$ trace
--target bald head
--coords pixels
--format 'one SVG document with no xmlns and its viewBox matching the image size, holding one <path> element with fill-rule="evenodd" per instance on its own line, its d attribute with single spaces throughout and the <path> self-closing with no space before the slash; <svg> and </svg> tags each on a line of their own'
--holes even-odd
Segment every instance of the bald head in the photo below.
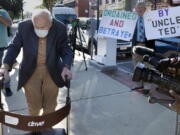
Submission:
<svg viewBox="0 0 180 135">
<path fill-rule="evenodd" d="M 146 10 L 146 6 L 144 2 L 139 2 L 138 4 L 137 2 L 135 9 L 137 13 L 139 16 L 143 16 L 143 15 Z"/>
<path fill-rule="evenodd" d="M 49 30 L 52 24 L 52 17 L 50 12 L 46 9 L 37 9 L 33 12 L 32 16 L 32 20 L 34 27 L 38 29 Z"/>
</svg>

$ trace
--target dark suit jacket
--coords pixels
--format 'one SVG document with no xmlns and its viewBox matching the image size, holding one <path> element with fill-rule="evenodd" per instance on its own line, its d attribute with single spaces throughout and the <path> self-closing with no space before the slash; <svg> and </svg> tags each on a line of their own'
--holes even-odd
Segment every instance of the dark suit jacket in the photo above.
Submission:
<svg viewBox="0 0 180 135">
<path fill-rule="evenodd" d="M 25 21 L 20 23 L 18 27 L 18 30 L 12 42 L 11 42 L 7 52 L 4 59 L 3 63 L 8 64 L 12 69 L 12 66 L 22 47 L 23 51 L 23 57 L 19 72 L 19 75 L 18 90 L 24 85 L 31 76 L 35 69 L 37 65 L 38 43 L 38 38 L 35 33 L 33 25 L 31 20 L 27 20 Z M 46 57 L 46 65 L 49 72 L 53 80 L 59 88 L 64 86 L 64 82 L 61 77 L 61 75 L 62 69 L 64 65 L 69 65 L 70 68 L 72 61 L 72 52 L 70 48 L 67 43 L 67 39 L 66 26 L 60 22 L 54 19 L 53 22 L 52 26 L 49 31 L 47 38 Z"/>
<path fill-rule="evenodd" d="M 145 46 L 147 47 L 155 50 L 155 40 L 147 40 L 146 35 L 145 38 Z M 132 41 L 132 47 L 136 45 L 137 43 L 137 23 L 136 25 L 133 36 Z"/>
</svg>

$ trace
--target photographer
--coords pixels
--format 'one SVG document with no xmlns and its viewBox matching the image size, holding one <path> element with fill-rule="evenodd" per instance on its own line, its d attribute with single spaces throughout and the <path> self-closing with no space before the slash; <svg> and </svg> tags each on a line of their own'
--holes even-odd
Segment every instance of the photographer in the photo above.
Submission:
<svg viewBox="0 0 180 135">
<path fill-rule="evenodd" d="M 133 50 L 134 50 L 134 47 L 138 46 L 142 46 L 154 49 L 155 48 L 154 45 L 154 41 L 147 41 L 145 34 L 145 30 L 143 16 L 146 10 L 146 7 L 144 2 L 140 2 L 136 4 L 135 10 L 139 16 L 137 22 L 135 29 L 135 30 L 132 41 Z M 148 94 L 150 89 L 151 89 L 151 86 L 147 83 L 144 84 L 141 80 L 141 82 L 137 82 L 137 86 L 134 88 L 131 89 L 134 90 L 141 90 L 143 94 Z M 138 63 L 143 61 L 143 57 L 137 54 L 133 51 L 132 50 L 132 59 L 134 67 L 135 68 Z M 149 66 L 148 64 L 147 66 Z"/>
</svg>

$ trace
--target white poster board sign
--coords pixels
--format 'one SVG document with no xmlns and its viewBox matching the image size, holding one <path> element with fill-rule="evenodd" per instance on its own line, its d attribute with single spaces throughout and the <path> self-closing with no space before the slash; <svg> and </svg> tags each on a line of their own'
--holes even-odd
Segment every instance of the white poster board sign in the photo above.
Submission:
<svg viewBox="0 0 180 135">
<path fill-rule="evenodd" d="M 148 40 L 153 39 L 165 38 L 169 37 L 173 37 L 180 36 L 180 15 L 179 10 L 180 12 L 180 7 L 173 7 L 171 8 L 161 9 L 152 11 L 148 11 L 144 14 L 145 30 L 146 36 Z"/>
<path fill-rule="evenodd" d="M 104 10 L 103 13 L 99 28 L 98 33 L 98 35 L 102 36 L 107 37 L 129 41 L 132 39 L 134 31 L 136 24 L 137 19 L 138 17 L 136 13 L 132 12 L 125 11 L 111 10 Z"/>
</svg>

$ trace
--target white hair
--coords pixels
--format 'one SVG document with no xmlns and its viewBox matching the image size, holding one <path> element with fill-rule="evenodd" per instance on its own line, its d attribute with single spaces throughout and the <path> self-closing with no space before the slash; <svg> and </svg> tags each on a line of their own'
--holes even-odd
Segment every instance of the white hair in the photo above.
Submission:
<svg viewBox="0 0 180 135">
<path fill-rule="evenodd" d="M 52 21 L 52 16 L 50 11 L 46 9 L 35 9 L 32 14 L 32 20 L 34 24 L 34 20 L 36 17 L 43 16 L 49 17 L 48 18 L 51 23 Z"/>
</svg>

